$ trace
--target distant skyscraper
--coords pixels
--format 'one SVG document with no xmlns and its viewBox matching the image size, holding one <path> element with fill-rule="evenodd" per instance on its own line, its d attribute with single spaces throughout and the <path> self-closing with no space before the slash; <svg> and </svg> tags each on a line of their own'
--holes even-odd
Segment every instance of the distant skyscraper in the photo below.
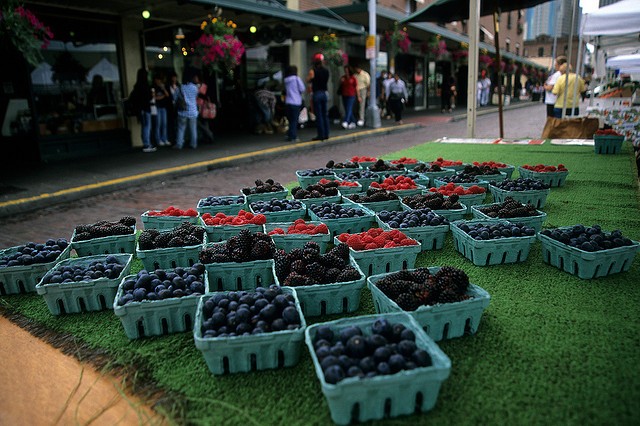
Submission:
<svg viewBox="0 0 640 426">
<path fill-rule="evenodd" d="M 604 6 L 610 5 L 611 4 L 616 3 L 621 0 L 599 0 L 599 6 L 600 8 Z"/>
<path fill-rule="evenodd" d="M 526 10 L 525 16 L 527 25 L 526 26 L 525 40 L 533 40 L 542 35 L 547 35 L 552 37 L 557 34 L 558 36 L 569 35 L 571 26 L 572 10 L 572 0 L 555 0 L 547 2 Z M 577 14 L 577 18 L 575 23 L 574 34 L 577 34 L 579 27 L 579 23 L 581 12 L 580 9 Z"/>
</svg>

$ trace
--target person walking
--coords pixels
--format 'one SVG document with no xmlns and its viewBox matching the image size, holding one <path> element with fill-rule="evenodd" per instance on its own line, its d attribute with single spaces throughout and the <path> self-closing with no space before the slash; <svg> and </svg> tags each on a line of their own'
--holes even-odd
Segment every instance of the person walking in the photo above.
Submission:
<svg viewBox="0 0 640 426">
<path fill-rule="evenodd" d="M 441 112 L 443 113 L 447 112 L 452 113 L 452 106 L 451 102 L 453 93 L 451 89 L 455 87 L 452 85 L 452 76 L 445 76 L 441 85 Z"/>
<path fill-rule="evenodd" d="M 355 103 L 356 96 L 360 102 L 359 94 L 357 90 L 357 81 L 355 77 L 351 72 L 351 68 L 348 66 L 344 66 L 344 75 L 340 78 L 339 89 L 342 98 L 345 114 L 342 126 L 345 129 L 356 129 L 356 123 L 353 114 L 353 107 Z"/>
<path fill-rule="evenodd" d="M 406 85 L 397 72 L 395 74 L 393 80 L 389 82 L 387 93 L 387 102 L 394 114 L 396 124 L 403 124 L 402 117 L 402 113 L 408 94 Z"/>
<path fill-rule="evenodd" d="M 357 83 L 358 107 L 359 105 L 357 126 L 362 127 L 365 123 L 365 111 L 367 98 L 368 98 L 370 93 L 371 77 L 369 73 L 362 69 L 358 63 L 354 69 L 354 75 L 356 79 Z"/>
<path fill-rule="evenodd" d="M 297 74 L 297 66 L 291 65 L 286 69 L 284 82 L 285 90 L 285 113 L 289 123 L 289 127 L 287 133 L 286 141 L 295 142 L 299 142 L 297 135 L 298 121 L 302 105 L 302 96 L 306 89 L 302 80 Z"/>
<path fill-rule="evenodd" d="M 481 87 L 482 91 L 481 96 L 481 106 L 485 106 L 489 104 L 489 99 L 491 91 L 491 84 L 492 86 L 491 80 L 487 74 L 486 70 L 481 70 Z"/>
<path fill-rule="evenodd" d="M 258 110 L 256 116 L 256 123 L 255 134 L 273 134 L 274 132 L 272 124 L 276 103 L 276 97 L 271 91 L 267 89 L 267 82 L 263 82 L 258 90 L 254 94 L 254 96 Z"/>
<path fill-rule="evenodd" d="M 171 104 L 171 96 L 169 90 L 165 87 L 163 75 L 157 74 L 154 77 L 154 83 L 152 87 L 154 91 L 156 108 L 157 112 L 154 129 L 155 138 L 157 146 L 170 146 L 168 139 L 168 129 L 167 114 Z"/>
<path fill-rule="evenodd" d="M 559 68 L 561 75 L 555 83 L 552 92 L 557 98 L 554 107 L 554 118 L 562 118 L 562 109 L 566 98 L 566 105 L 565 116 L 575 116 L 579 115 L 579 105 L 581 97 L 581 93 L 585 90 L 584 80 L 572 72 L 568 63 L 564 63 Z M 577 84 L 577 91 L 575 89 Z"/>
<path fill-rule="evenodd" d="M 177 124 L 177 104 L 180 85 L 176 72 L 172 70 L 169 74 L 168 89 L 170 94 L 171 100 L 167 113 L 168 140 L 173 142 L 177 141 L 176 140 Z M 169 143 L 171 146 L 171 142 Z"/>
<path fill-rule="evenodd" d="M 547 117 L 554 117 L 554 110 L 557 97 L 553 92 L 553 88 L 561 74 L 559 70 L 560 67 L 567 62 L 566 56 L 558 56 L 555 61 L 555 72 L 550 75 L 545 82 L 543 86 L 545 93 L 544 102 L 546 105 L 547 113 Z"/>
<path fill-rule="evenodd" d="M 313 60 L 313 66 L 310 70 L 307 77 L 307 82 L 311 83 L 311 92 L 313 103 L 314 113 L 316 117 L 317 135 L 311 140 L 325 140 L 329 138 L 329 123 L 327 103 L 328 101 L 328 89 L 329 71 L 323 65 L 324 56 L 320 53 L 314 55 Z"/>
<path fill-rule="evenodd" d="M 185 133 L 188 126 L 190 137 L 190 147 L 196 150 L 198 140 L 197 127 L 198 111 L 197 104 L 199 77 L 197 73 L 193 70 L 186 70 L 183 80 L 183 84 L 180 87 L 178 96 L 182 96 L 186 105 L 184 110 L 178 109 L 178 121 L 176 143 L 173 148 L 179 150 L 183 148 L 185 140 Z"/>
<path fill-rule="evenodd" d="M 142 152 L 148 153 L 155 152 L 156 148 L 151 145 L 151 102 L 153 97 L 151 88 L 148 81 L 148 73 L 146 69 L 140 68 L 137 72 L 136 82 L 130 96 L 131 103 L 141 125 L 141 137 L 143 146 Z"/>
</svg>

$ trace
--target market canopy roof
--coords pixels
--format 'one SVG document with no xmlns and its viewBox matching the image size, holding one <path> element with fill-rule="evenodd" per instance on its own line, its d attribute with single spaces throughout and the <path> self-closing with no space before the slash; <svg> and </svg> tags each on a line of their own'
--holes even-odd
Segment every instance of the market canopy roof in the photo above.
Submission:
<svg viewBox="0 0 640 426">
<path fill-rule="evenodd" d="M 582 35 L 620 35 L 640 32 L 640 1 L 636 0 L 623 0 L 621 1 L 599 9 L 592 13 L 587 14 L 583 16 L 582 27 Z"/>
<path fill-rule="evenodd" d="M 470 0 L 438 0 L 426 7 L 417 11 L 401 20 L 401 22 L 421 22 L 425 21 L 436 22 L 449 22 L 469 19 L 469 6 Z M 526 9 L 548 1 L 550 0 L 480 0 L 480 16 L 492 15 L 496 11 L 504 12 L 521 9 Z"/>
<path fill-rule="evenodd" d="M 623 55 L 612 57 L 607 60 L 607 66 L 611 68 L 640 68 L 640 54 L 633 54 L 629 55 Z"/>
</svg>

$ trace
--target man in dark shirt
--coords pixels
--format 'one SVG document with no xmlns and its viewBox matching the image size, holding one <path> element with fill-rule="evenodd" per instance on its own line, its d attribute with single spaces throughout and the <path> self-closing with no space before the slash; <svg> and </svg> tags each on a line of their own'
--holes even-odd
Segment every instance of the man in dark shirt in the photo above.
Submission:
<svg viewBox="0 0 640 426">
<path fill-rule="evenodd" d="M 325 140 L 329 138 L 329 122 L 327 104 L 328 100 L 328 96 L 327 92 L 328 88 L 329 72 L 322 64 L 324 57 L 319 53 L 313 56 L 313 68 L 308 72 L 307 81 L 311 83 L 312 96 L 312 100 L 316 117 L 317 135 L 313 140 Z"/>
</svg>

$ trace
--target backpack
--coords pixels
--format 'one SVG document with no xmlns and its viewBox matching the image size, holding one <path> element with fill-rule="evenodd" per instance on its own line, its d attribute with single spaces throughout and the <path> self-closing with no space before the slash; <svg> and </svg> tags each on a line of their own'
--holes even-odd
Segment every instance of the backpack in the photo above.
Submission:
<svg viewBox="0 0 640 426">
<path fill-rule="evenodd" d="M 175 103 L 177 111 L 186 111 L 187 109 L 187 105 L 185 97 L 181 85 L 178 89 L 176 103 Z"/>
</svg>

